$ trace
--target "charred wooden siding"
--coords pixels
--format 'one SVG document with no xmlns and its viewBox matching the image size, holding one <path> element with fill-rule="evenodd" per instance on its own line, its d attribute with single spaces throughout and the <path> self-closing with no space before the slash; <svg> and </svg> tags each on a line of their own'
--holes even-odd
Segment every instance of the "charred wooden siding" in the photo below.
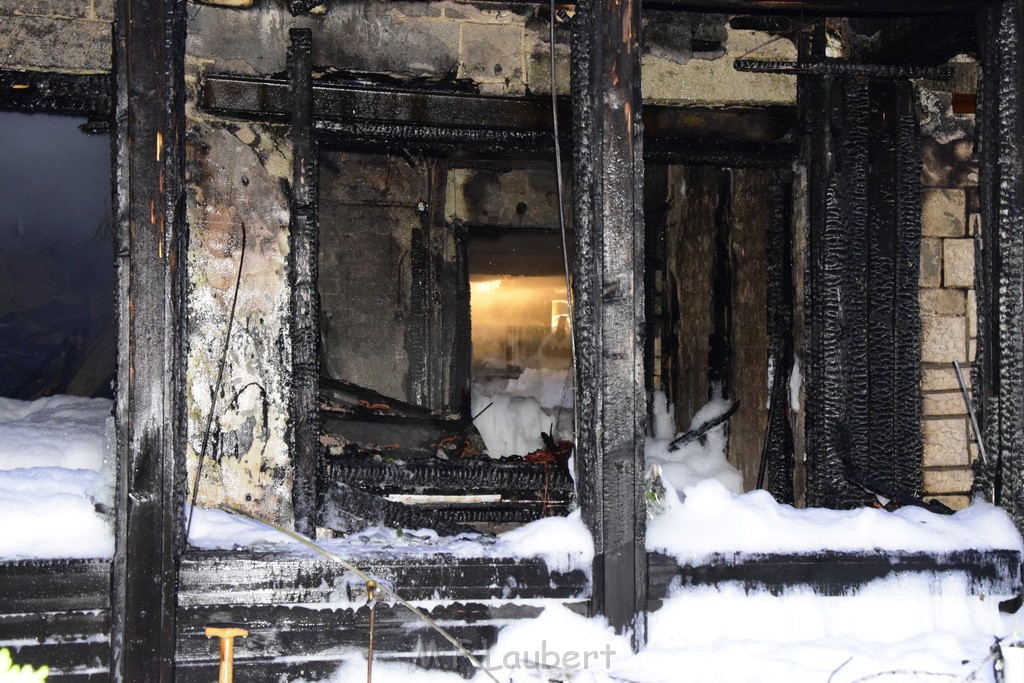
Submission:
<svg viewBox="0 0 1024 683">
<path fill-rule="evenodd" d="M 804 75 L 801 93 L 809 131 L 806 141 L 810 181 L 809 276 L 807 282 L 808 346 L 807 399 L 808 505 L 843 507 L 857 506 L 869 495 L 854 482 L 868 478 L 879 489 L 919 496 L 921 485 L 920 321 L 917 293 L 920 234 L 920 156 L 916 108 L 910 81 Z"/>
<path fill-rule="evenodd" d="M 1022 6 L 1017 0 L 1004 0 L 984 8 L 979 14 L 983 77 L 980 85 L 978 150 L 981 170 L 980 184 L 982 223 L 982 235 L 977 282 L 978 310 L 978 357 L 975 366 L 975 395 L 978 400 L 989 462 L 976 464 L 975 491 L 986 494 L 1010 512 L 1019 527 L 1024 526 L 1024 177 L 1021 141 L 1024 136 L 1024 103 L 1021 86 L 1024 75 L 1021 52 Z"/>
<path fill-rule="evenodd" d="M 366 655 L 369 610 L 364 582 L 339 566 L 317 558 L 268 554 L 239 555 L 229 552 L 199 552 L 183 559 L 177 656 L 179 681 L 206 681 L 215 677 L 218 659 L 217 644 L 204 636 L 205 625 L 215 622 L 246 623 L 251 635 L 236 642 L 236 670 L 240 679 L 246 675 L 265 680 L 282 675 L 312 679 L 328 676 L 340 666 L 342 658 Z M 564 604 L 586 614 L 588 581 L 583 572 L 553 573 L 539 560 L 470 559 L 437 556 L 417 559 L 367 559 L 353 561 L 438 621 L 478 657 L 495 641 L 499 628 L 516 620 L 538 616 L 545 605 Z M 375 651 L 378 658 L 407 661 L 430 667 L 472 673 L 470 662 L 404 607 L 382 601 L 375 608 Z"/>
<path fill-rule="evenodd" d="M 105 560 L 25 560 L 0 563 L 0 648 L 9 648 L 15 665 L 49 666 L 49 681 L 110 681 L 111 653 L 110 641 L 111 627 L 110 596 L 111 563 Z"/>
</svg>

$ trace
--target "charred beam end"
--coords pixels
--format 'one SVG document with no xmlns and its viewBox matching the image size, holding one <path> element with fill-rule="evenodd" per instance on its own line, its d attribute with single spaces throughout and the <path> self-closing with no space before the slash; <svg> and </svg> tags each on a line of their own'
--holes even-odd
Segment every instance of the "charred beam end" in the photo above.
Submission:
<svg viewBox="0 0 1024 683">
<path fill-rule="evenodd" d="M 317 211 L 318 195 L 318 159 L 313 122 L 312 60 L 312 32 L 307 29 L 292 29 L 290 33 L 291 43 L 288 50 L 291 102 L 291 133 L 293 164 L 290 231 L 289 274 L 291 290 L 292 350 L 292 381 L 290 401 L 290 431 L 294 471 L 293 502 L 296 531 L 308 535 L 315 533 L 315 511 L 317 500 L 317 471 L 319 456 L 319 356 L 318 231 Z"/>
<path fill-rule="evenodd" d="M 89 130 L 96 132 L 98 124 L 102 124 L 103 132 L 107 130 L 113 101 L 112 76 L 106 73 L 84 74 L 50 73 L 0 69 L 0 111 L 39 113 L 87 117 L 97 125 Z"/>
<path fill-rule="evenodd" d="M 939 81 L 949 81 L 955 72 L 952 67 L 907 65 L 862 64 L 838 60 L 830 60 L 807 62 L 793 62 L 781 60 L 761 60 L 742 59 L 734 61 L 734 67 L 737 71 L 756 73 L 771 73 L 869 77 L 875 79 L 897 79 L 922 78 Z"/>
</svg>

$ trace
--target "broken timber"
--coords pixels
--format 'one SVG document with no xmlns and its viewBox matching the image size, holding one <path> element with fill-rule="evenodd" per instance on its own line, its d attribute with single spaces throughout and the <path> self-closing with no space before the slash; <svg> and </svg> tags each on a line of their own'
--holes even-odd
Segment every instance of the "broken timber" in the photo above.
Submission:
<svg viewBox="0 0 1024 683">
<path fill-rule="evenodd" d="M 634 649 L 646 642 L 645 617 L 646 574 L 643 440 L 646 420 L 643 359 L 644 297 L 643 142 L 642 101 L 640 87 L 640 14 L 638 1 L 595 0 L 579 3 L 572 25 L 571 82 L 573 109 L 573 186 L 575 241 L 573 292 L 573 331 L 576 347 L 577 464 L 580 502 L 584 518 L 594 537 L 593 610 L 607 617 L 617 631 L 631 631 Z"/>
</svg>

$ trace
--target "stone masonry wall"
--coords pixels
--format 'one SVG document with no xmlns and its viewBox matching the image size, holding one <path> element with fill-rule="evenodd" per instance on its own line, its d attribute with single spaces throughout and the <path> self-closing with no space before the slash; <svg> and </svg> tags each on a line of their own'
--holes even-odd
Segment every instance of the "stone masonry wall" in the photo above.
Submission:
<svg viewBox="0 0 1024 683">
<path fill-rule="evenodd" d="M 971 159 L 973 151 L 973 115 L 953 115 L 950 92 L 974 92 L 976 77 L 973 64 L 959 65 L 956 79 L 943 87 L 930 83 L 921 89 L 923 142 L 922 240 L 920 281 L 923 413 L 923 488 L 927 497 L 933 497 L 958 510 L 968 504 L 972 480 L 970 464 L 977 455 L 965 407 L 952 366 L 953 359 L 960 362 L 969 387 L 970 365 L 975 356 L 977 329 L 976 304 L 974 288 L 975 238 L 980 232 L 976 165 Z"/>
<path fill-rule="evenodd" d="M 101 73 L 110 71 L 112 49 L 111 26 L 113 19 L 113 0 L 0 0 L 0 68 L 9 69 L 79 73 Z"/>
</svg>

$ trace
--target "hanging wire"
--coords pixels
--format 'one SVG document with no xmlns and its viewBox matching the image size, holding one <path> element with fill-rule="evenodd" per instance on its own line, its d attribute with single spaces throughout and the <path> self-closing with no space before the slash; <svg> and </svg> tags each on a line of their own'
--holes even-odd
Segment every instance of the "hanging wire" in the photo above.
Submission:
<svg viewBox="0 0 1024 683">
<path fill-rule="evenodd" d="M 185 534 L 186 543 L 189 536 L 201 477 L 202 468 L 207 452 L 208 444 L 217 404 L 217 397 L 220 392 L 234 321 L 246 248 L 246 228 L 245 223 L 241 221 L 241 246 L 238 266 L 224 344 L 212 393 L 210 410 L 207 419 L 194 482 Z"/>
<path fill-rule="evenodd" d="M 558 115 L 556 74 L 555 37 L 556 13 L 554 0 L 551 0 L 549 7 L 550 11 L 549 33 L 550 85 L 556 173 L 556 182 L 559 224 L 562 246 L 562 255 L 566 287 L 566 293 L 570 338 L 570 371 L 567 375 L 551 436 L 555 440 L 569 382 L 574 382 L 576 368 L 576 355 L 575 330 L 571 275 L 568 261 L 567 230 L 564 215 L 564 195 Z M 575 448 L 577 429 L 577 421 L 574 407 L 573 434 L 573 443 Z"/>
<path fill-rule="evenodd" d="M 744 59 L 751 54 L 772 44 L 783 38 L 794 36 L 825 18 L 825 15 L 821 15 L 797 28 L 791 31 L 781 33 L 773 38 L 766 41 L 749 50 L 735 60 L 736 62 Z"/>
</svg>

